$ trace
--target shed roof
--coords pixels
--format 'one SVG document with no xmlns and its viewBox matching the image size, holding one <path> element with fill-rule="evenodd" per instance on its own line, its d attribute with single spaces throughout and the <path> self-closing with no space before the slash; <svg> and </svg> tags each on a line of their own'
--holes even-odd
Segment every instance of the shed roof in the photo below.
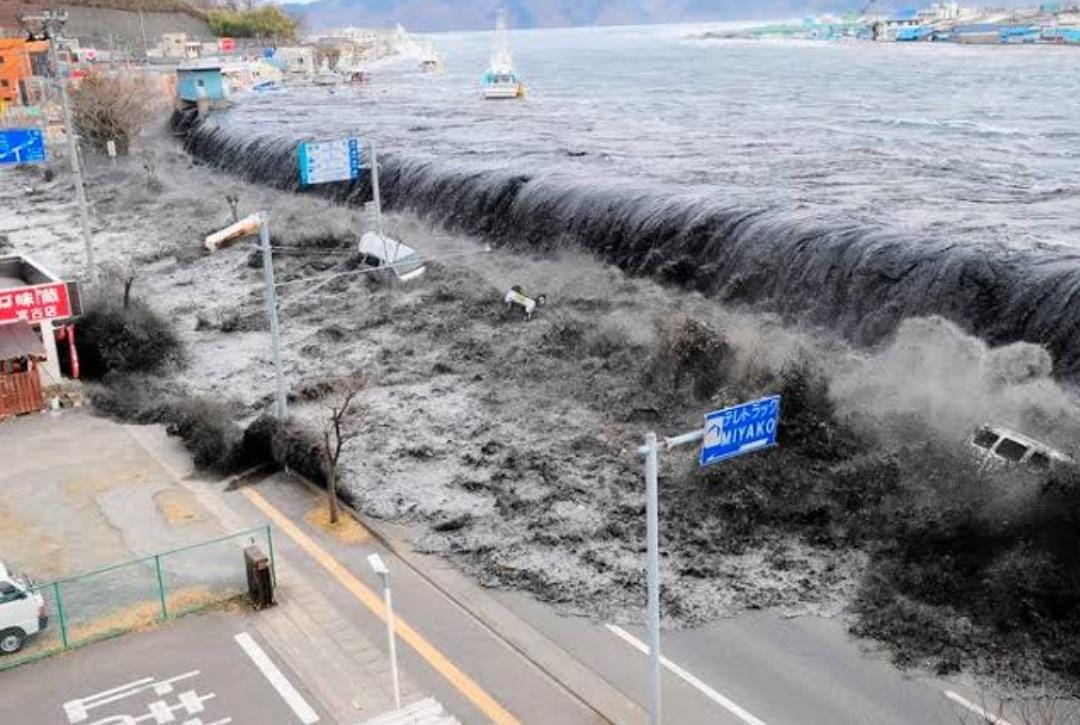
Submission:
<svg viewBox="0 0 1080 725">
<path fill-rule="evenodd" d="M 45 350 L 42 342 L 27 322 L 22 320 L 18 320 L 10 323 L 0 324 L 0 360 L 8 360 L 25 357 L 41 358 L 45 357 Z"/>
</svg>

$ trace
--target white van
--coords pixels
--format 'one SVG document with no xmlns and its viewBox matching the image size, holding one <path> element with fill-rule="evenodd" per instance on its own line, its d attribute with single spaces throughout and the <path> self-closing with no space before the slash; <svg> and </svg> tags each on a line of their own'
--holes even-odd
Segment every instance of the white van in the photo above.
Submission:
<svg viewBox="0 0 1080 725">
<path fill-rule="evenodd" d="M 402 281 L 407 281 L 423 275 L 427 266 L 414 249 L 391 238 L 372 232 L 367 232 L 362 236 L 358 250 L 364 263 L 376 268 L 390 267 L 398 279 Z"/>
<path fill-rule="evenodd" d="M 18 577 L 10 574 L 4 564 L 0 561 L 0 654 L 11 654 L 20 650 L 27 638 L 44 630 L 48 621 L 45 611 L 45 604 L 42 595 L 33 588 L 33 582 L 25 577 Z"/>
<path fill-rule="evenodd" d="M 1044 470 L 1049 468 L 1054 463 L 1067 462 L 1071 460 L 1068 456 L 1045 444 L 1006 428 L 994 425 L 983 425 L 976 430 L 970 440 L 970 444 L 979 451 L 987 463 L 1018 463 Z"/>
</svg>

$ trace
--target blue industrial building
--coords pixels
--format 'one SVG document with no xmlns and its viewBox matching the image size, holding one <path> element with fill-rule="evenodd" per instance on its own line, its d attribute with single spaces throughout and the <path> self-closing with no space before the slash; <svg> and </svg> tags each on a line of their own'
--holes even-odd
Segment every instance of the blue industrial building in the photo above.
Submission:
<svg viewBox="0 0 1080 725">
<path fill-rule="evenodd" d="M 203 96 L 211 106 L 220 106 L 228 104 L 228 88 L 220 66 L 202 66 L 198 67 L 177 69 L 177 90 L 179 99 L 186 103 L 195 103 Z"/>
</svg>

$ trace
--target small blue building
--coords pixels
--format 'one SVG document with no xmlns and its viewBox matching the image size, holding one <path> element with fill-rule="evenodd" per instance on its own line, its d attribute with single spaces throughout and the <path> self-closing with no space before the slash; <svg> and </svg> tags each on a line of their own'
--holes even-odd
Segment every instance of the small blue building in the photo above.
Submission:
<svg viewBox="0 0 1080 725">
<path fill-rule="evenodd" d="M 186 103 L 196 103 L 201 95 L 205 97 L 212 107 L 227 105 L 228 101 L 228 88 L 220 66 L 199 66 L 201 67 L 183 68 L 177 68 L 177 90 L 179 99 Z"/>
</svg>

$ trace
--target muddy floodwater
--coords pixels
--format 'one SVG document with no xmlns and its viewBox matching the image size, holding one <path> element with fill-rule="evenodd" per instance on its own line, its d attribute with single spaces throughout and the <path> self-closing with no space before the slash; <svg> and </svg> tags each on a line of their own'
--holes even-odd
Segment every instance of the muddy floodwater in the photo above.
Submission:
<svg viewBox="0 0 1080 725">
<path fill-rule="evenodd" d="M 700 27 L 536 30 L 512 34 L 518 67 L 530 89 L 526 102 L 484 103 L 478 93 L 491 35 L 482 33 L 434 36 L 449 65 L 445 74 L 419 74 L 415 58 L 375 67 L 372 84 L 362 88 L 293 88 L 280 92 L 237 95 L 235 108 L 204 125 L 189 142 L 194 154 L 280 185 L 296 184 L 294 148 L 298 139 L 355 132 L 378 141 L 384 153 L 384 196 L 391 206 L 420 212 L 455 229 L 519 245 L 566 244 L 591 249 L 631 273 L 652 275 L 728 302 L 749 304 L 833 329 L 860 345 L 882 341 L 907 315 L 942 314 L 993 344 L 1027 340 L 1050 347 L 1057 375 L 1074 376 L 1080 361 L 1077 311 L 1069 303 L 1080 282 L 1076 264 L 1080 239 L 1080 101 L 1073 48 L 948 48 L 921 44 L 766 43 L 695 40 Z M 330 191 L 366 198 L 363 182 L 358 189 Z"/>
</svg>

